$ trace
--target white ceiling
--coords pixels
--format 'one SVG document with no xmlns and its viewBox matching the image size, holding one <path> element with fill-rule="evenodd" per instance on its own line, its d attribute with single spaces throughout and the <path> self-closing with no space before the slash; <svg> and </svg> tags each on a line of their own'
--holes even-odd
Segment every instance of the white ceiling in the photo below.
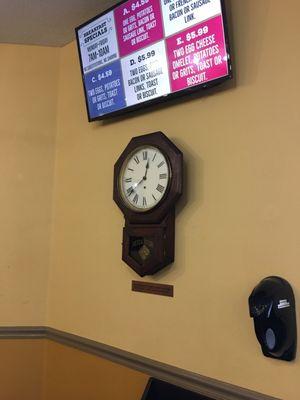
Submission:
<svg viewBox="0 0 300 400">
<path fill-rule="evenodd" d="M 0 43 L 30 44 L 33 45 L 62 46 L 72 41 L 75 37 L 74 28 L 84 22 L 110 7 L 118 2 L 117 0 L 0 0 Z"/>
</svg>

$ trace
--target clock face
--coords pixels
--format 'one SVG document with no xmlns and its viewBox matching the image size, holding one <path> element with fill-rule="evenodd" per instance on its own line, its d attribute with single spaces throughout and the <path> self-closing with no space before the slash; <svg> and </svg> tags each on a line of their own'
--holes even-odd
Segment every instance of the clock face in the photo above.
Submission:
<svg viewBox="0 0 300 400">
<path fill-rule="evenodd" d="M 123 164 L 120 175 L 119 182 L 120 193 L 121 193 L 123 200 L 128 207 L 138 212 L 143 212 L 151 209 L 157 205 L 163 198 L 171 178 L 171 172 L 168 161 L 161 151 L 158 148 L 150 146 L 144 146 L 134 150 L 127 158 Z"/>
</svg>

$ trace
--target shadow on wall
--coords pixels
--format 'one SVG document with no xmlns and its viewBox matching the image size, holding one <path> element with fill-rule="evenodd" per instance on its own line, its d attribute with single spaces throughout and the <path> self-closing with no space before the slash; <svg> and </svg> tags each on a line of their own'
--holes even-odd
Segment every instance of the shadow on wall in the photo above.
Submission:
<svg viewBox="0 0 300 400">
<path fill-rule="evenodd" d="M 176 278 L 183 275 L 187 264 L 181 261 L 185 259 L 185 253 L 186 245 L 180 246 L 180 254 L 176 254 L 176 249 L 179 249 L 178 242 L 180 239 L 181 244 L 188 239 L 185 230 L 187 225 L 186 221 L 192 218 L 195 213 L 203 205 L 203 188 L 204 182 L 203 161 L 199 155 L 185 141 L 178 138 L 169 137 L 184 154 L 183 185 L 183 193 L 176 206 L 175 239 L 175 262 L 165 268 L 153 276 L 152 275 L 153 280 L 160 280 L 166 277 L 170 270 L 172 268 L 174 278 Z M 186 214 L 184 209 L 187 203 L 189 204 L 188 215 Z M 180 222 L 183 215 L 185 219 L 185 223 L 183 226 Z M 197 224 L 201 224 L 201 221 L 197 220 Z"/>
<path fill-rule="evenodd" d="M 254 83 L 258 74 L 263 45 L 265 38 L 265 33 L 267 26 L 267 18 L 271 4 L 271 0 L 253 0 L 250 2 L 246 2 L 238 0 L 225 0 L 226 5 L 230 44 L 233 56 L 233 70 L 236 86 L 247 86 Z M 239 35 L 234 33 L 239 31 Z"/>
<path fill-rule="evenodd" d="M 201 99 L 205 100 L 204 99 L 209 96 L 231 89 L 235 88 L 235 83 L 234 79 L 223 82 L 221 85 L 218 85 L 209 89 L 204 89 L 197 92 L 181 96 L 177 98 L 173 99 L 167 100 L 159 104 L 144 107 L 138 110 L 131 112 L 126 113 L 120 116 L 115 117 L 106 119 L 102 121 L 96 121 L 95 123 L 99 127 L 104 126 L 108 126 L 115 123 L 119 123 L 133 118 L 137 118 L 142 116 L 146 114 L 160 110 L 166 110 L 170 109 L 170 112 L 172 107 L 180 105 L 184 102 L 186 103 Z"/>
</svg>

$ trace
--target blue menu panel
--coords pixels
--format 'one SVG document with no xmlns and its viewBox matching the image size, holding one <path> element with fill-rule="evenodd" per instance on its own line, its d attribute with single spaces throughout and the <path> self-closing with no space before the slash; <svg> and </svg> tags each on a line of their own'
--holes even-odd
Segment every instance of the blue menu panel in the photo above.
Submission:
<svg viewBox="0 0 300 400">
<path fill-rule="evenodd" d="M 116 111 L 126 106 L 124 90 L 122 80 L 121 64 L 119 60 L 112 63 L 107 66 L 89 73 L 84 76 L 90 119 L 92 119 L 102 115 Z"/>
</svg>

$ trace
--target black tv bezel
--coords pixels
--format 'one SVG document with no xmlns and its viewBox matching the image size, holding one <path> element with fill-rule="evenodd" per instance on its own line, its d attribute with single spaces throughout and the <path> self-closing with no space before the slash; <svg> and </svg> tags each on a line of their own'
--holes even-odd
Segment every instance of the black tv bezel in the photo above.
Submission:
<svg viewBox="0 0 300 400">
<path fill-rule="evenodd" d="M 225 2 L 227 0 L 220 0 L 223 23 L 225 43 L 226 50 L 228 57 L 227 63 L 228 67 L 228 74 L 222 77 L 197 85 L 158 97 L 154 99 L 149 100 L 133 105 L 124 107 L 124 108 L 99 116 L 92 118 L 90 117 L 90 113 L 84 78 L 83 66 L 80 47 L 78 31 L 87 25 L 115 9 L 130 0 L 121 0 L 121 1 L 99 14 L 75 28 L 77 46 L 79 57 L 82 81 L 83 85 L 87 113 L 89 122 L 99 121 L 119 116 L 152 106 L 167 102 L 170 100 L 174 99 L 194 93 L 203 91 L 216 86 L 227 80 L 232 79 L 232 68 L 230 47 L 228 29 L 228 25 Z"/>
<path fill-rule="evenodd" d="M 180 399 L 180 400 L 184 399 L 189 400 L 213 400 L 212 398 L 207 396 L 187 389 L 163 380 L 152 377 L 150 377 L 147 383 L 141 399 L 142 400 L 152 400 L 157 389 L 159 389 L 159 396 L 155 396 L 155 398 L 160 398 L 169 399 L 171 398 L 176 400 Z"/>
</svg>

